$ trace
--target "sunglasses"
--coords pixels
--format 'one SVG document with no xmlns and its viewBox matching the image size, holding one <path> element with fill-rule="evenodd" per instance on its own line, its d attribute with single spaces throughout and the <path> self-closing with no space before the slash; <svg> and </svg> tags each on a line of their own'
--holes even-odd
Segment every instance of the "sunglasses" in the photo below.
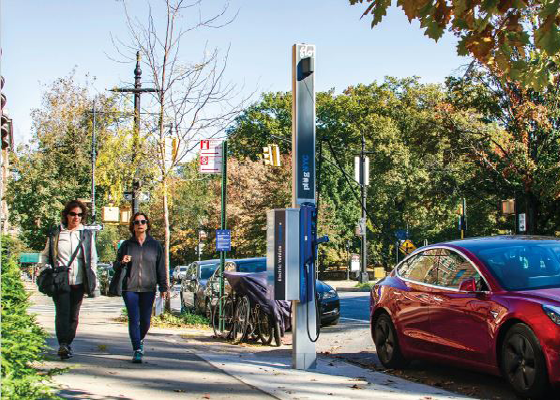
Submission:
<svg viewBox="0 0 560 400">
<path fill-rule="evenodd" d="M 149 221 L 145 220 L 135 220 L 133 221 L 134 225 L 138 225 L 142 224 L 143 225 L 147 223 Z"/>
<path fill-rule="evenodd" d="M 67 214 L 73 217 L 77 217 L 76 216 L 81 218 L 83 215 L 83 213 L 80 213 L 70 212 Z"/>
</svg>

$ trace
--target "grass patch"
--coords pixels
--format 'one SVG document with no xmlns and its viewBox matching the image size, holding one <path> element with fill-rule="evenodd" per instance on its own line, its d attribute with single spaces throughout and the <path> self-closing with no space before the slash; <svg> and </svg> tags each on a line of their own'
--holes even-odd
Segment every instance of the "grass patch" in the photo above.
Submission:
<svg viewBox="0 0 560 400">
<path fill-rule="evenodd" d="M 186 312 L 181 313 L 171 312 L 172 313 L 164 312 L 158 316 L 152 317 L 151 326 L 155 327 L 170 328 L 186 328 L 209 329 L 209 319 L 203 316 Z M 121 309 L 121 316 L 115 319 L 120 322 L 128 322 L 128 317 L 126 308 Z"/>
<path fill-rule="evenodd" d="M 365 291 L 369 291 L 372 287 L 373 285 L 374 284 L 369 282 L 366 282 L 362 283 L 357 283 L 354 287 L 361 289 Z"/>
</svg>

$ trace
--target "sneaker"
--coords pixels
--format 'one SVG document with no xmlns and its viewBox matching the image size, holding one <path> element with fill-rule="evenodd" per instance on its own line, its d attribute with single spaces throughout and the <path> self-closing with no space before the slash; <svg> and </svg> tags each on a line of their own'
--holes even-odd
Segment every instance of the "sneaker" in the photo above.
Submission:
<svg viewBox="0 0 560 400">
<path fill-rule="evenodd" d="M 73 357 L 74 353 L 73 355 L 73 350 L 71 346 L 69 345 L 67 345 L 68 351 L 68 355 L 70 358 Z"/>
<path fill-rule="evenodd" d="M 143 355 L 144 353 L 144 340 L 141 340 L 140 345 L 140 349 L 139 349 Z"/>
<path fill-rule="evenodd" d="M 142 354 L 141 350 L 135 350 L 133 354 L 132 361 L 132 363 L 142 363 Z"/>
<path fill-rule="evenodd" d="M 72 355 L 68 345 L 64 344 L 60 344 L 58 352 L 58 356 L 59 356 L 61 360 L 69 359 Z"/>
</svg>

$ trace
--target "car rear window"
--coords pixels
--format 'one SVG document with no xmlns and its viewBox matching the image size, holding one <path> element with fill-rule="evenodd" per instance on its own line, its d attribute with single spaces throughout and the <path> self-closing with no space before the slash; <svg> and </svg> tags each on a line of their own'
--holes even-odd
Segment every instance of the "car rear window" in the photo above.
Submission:
<svg viewBox="0 0 560 400">
<path fill-rule="evenodd" d="M 240 272 L 247 272 L 251 273 L 256 272 L 262 272 L 266 271 L 266 261 L 262 261 L 237 262 L 237 271 Z"/>
<path fill-rule="evenodd" d="M 504 288 L 508 290 L 530 290 L 560 287 L 560 242 L 556 243 L 528 242 L 514 243 L 509 246 L 502 246 L 491 248 L 472 249 L 475 254 L 490 270 Z"/>
<path fill-rule="evenodd" d="M 205 265 L 201 266 L 201 274 L 200 278 L 203 279 L 209 279 L 213 274 L 216 269 L 217 269 L 218 265 L 219 264 L 211 264 L 209 265 Z"/>
</svg>

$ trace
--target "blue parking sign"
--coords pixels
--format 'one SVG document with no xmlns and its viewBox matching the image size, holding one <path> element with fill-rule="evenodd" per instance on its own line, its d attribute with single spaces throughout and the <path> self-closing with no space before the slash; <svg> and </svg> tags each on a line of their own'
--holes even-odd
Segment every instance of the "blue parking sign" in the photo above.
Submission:
<svg viewBox="0 0 560 400">
<path fill-rule="evenodd" d="M 216 230 L 216 251 L 230 251 L 231 249 L 231 231 L 229 230 Z"/>
</svg>

